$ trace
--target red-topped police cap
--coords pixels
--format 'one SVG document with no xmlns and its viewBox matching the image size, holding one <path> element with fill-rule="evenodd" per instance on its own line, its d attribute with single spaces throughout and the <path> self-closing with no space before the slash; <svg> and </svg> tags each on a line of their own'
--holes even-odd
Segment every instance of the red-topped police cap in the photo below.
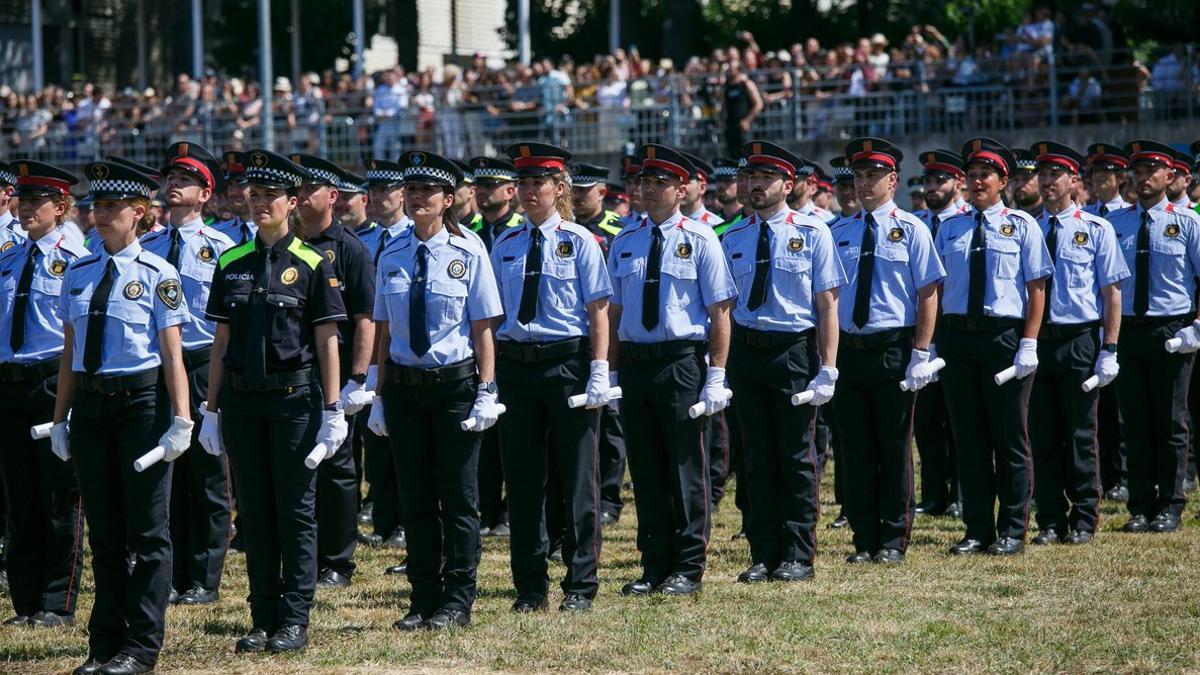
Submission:
<svg viewBox="0 0 1200 675">
<path fill-rule="evenodd" d="M 1175 153 L 1172 147 L 1164 143 L 1152 140 L 1136 140 L 1127 144 L 1124 148 L 1124 152 L 1128 157 L 1131 165 L 1141 162 L 1160 164 L 1170 168 L 1174 167 Z"/>
<path fill-rule="evenodd" d="M 607 191 L 605 199 L 625 202 L 629 202 L 629 198 L 625 191 L 624 186 L 618 183 L 608 182 L 606 185 Z"/>
<path fill-rule="evenodd" d="M 159 171 L 161 175 L 165 176 L 171 168 L 181 168 L 200 177 L 207 184 L 210 189 L 215 190 L 219 187 L 216 177 L 221 174 L 220 165 L 207 149 L 197 143 L 187 142 L 178 142 L 171 145 L 166 152 L 166 161 Z"/>
<path fill-rule="evenodd" d="M 781 173 L 790 178 L 795 178 L 798 173 L 812 174 L 811 163 L 798 156 L 785 148 L 776 144 L 759 140 L 753 140 L 743 145 L 740 149 L 740 154 L 746 161 L 745 170 L 763 170 Z M 808 172 L 802 171 L 807 168 Z"/>
<path fill-rule="evenodd" d="M 21 198 L 27 198 L 45 196 L 57 196 L 69 194 L 70 187 L 78 183 L 78 179 L 71 173 L 52 165 L 34 160 L 19 159 L 11 162 L 9 166 L 15 177 L 16 195 Z"/>
<path fill-rule="evenodd" d="M 962 158 L 959 154 L 947 149 L 933 149 L 921 152 L 919 156 L 925 174 L 941 173 L 960 178 L 965 177 L 961 162 Z"/>
<path fill-rule="evenodd" d="M 622 171 L 623 177 L 627 179 L 640 173 L 641 167 L 638 158 L 636 154 L 622 156 Z"/>
<path fill-rule="evenodd" d="M 713 177 L 714 172 L 714 168 L 711 164 L 699 157 L 691 153 L 680 151 L 692 164 L 694 168 L 692 177 L 702 181 L 707 182 Z"/>
<path fill-rule="evenodd" d="M 1087 147 L 1089 165 L 1094 168 L 1112 170 L 1122 170 L 1128 168 L 1129 160 L 1122 147 L 1114 144 L 1102 143 L 1095 143 Z"/>
<path fill-rule="evenodd" d="M 696 169 L 691 162 L 683 153 L 663 145 L 650 143 L 640 146 L 637 153 L 638 161 L 641 167 L 639 175 L 643 177 L 675 178 L 685 183 L 689 181 Z"/>
<path fill-rule="evenodd" d="M 553 145 L 537 142 L 519 142 L 509 146 L 505 152 L 512 161 L 518 178 L 529 176 L 543 176 L 568 171 L 568 164 L 572 156 L 568 151 Z"/>
<path fill-rule="evenodd" d="M 1079 153 L 1065 144 L 1049 141 L 1040 141 L 1031 146 L 1030 151 L 1034 156 L 1038 166 L 1045 164 L 1053 164 L 1064 167 L 1075 174 L 1080 174 L 1084 164 L 1084 157 Z"/>
<path fill-rule="evenodd" d="M 888 141 L 872 137 L 859 137 L 851 140 L 845 147 L 845 153 L 850 162 L 851 167 L 873 166 L 897 171 L 903 158 L 902 152 Z"/>
<path fill-rule="evenodd" d="M 225 166 L 226 178 L 230 181 L 239 181 L 243 179 L 246 171 L 245 164 L 244 153 L 230 150 L 224 153 L 223 157 Z"/>
<path fill-rule="evenodd" d="M 982 163 L 995 169 L 1005 176 L 1010 175 L 1015 167 L 1015 160 L 1011 151 L 1004 145 L 993 139 L 985 137 L 979 137 L 967 141 L 962 147 L 960 155 L 964 169 L 973 163 Z"/>
<path fill-rule="evenodd" d="M 1174 152 L 1174 167 L 1177 172 L 1186 174 L 1190 174 L 1192 169 L 1192 156 L 1188 153 L 1176 148 L 1172 148 Z"/>
</svg>

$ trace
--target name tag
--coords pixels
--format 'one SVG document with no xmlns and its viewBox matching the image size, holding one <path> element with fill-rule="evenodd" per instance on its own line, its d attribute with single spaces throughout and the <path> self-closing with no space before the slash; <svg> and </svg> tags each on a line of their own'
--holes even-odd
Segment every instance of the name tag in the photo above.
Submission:
<svg viewBox="0 0 1200 675">
<path fill-rule="evenodd" d="M 731 259 L 739 259 L 744 255 L 740 252 L 736 252 L 731 255 Z"/>
<path fill-rule="evenodd" d="M 631 251 L 626 251 L 628 252 L 622 252 L 619 257 L 623 259 L 631 257 L 632 253 Z"/>
</svg>

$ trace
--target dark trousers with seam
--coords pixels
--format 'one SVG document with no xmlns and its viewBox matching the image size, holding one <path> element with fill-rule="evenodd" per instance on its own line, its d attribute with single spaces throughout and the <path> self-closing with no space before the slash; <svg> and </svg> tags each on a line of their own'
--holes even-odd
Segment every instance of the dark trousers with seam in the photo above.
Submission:
<svg viewBox="0 0 1200 675">
<path fill-rule="evenodd" d="M 355 424 L 359 427 L 363 446 L 364 472 L 369 483 L 367 500 L 372 503 L 372 521 L 374 533 L 386 539 L 398 528 L 403 526 L 404 514 L 397 476 L 398 470 L 388 439 L 374 434 L 365 426 L 370 413 L 368 409 L 355 416 Z"/>
<path fill-rule="evenodd" d="M 1082 392 L 1081 384 L 1092 374 L 1099 349 L 1099 332 L 1095 329 L 1072 336 L 1059 338 L 1040 338 L 1038 348 L 1038 368 L 1030 401 L 1029 420 L 1034 460 L 1034 492 L 1037 522 L 1041 529 L 1055 529 L 1061 534 L 1074 530 L 1095 532 L 1098 524 L 1100 495 L 1099 460 L 1096 439 L 1096 411 L 1100 391 Z"/>
<path fill-rule="evenodd" d="M 904 379 L 911 354 L 912 340 L 910 330 L 907 337 L 881 346 L 857 349 L 844 344 L 839 348 L 839 377 L 835 396 L 830 404 L 836 420 L 843 464 L 836 469 L 847 476 L 842 514 L 849 520 L 856 551 L 874 553 L 884 548 L 906 552 L 909 541 L 915 506 L 912 449 L 912 425 L 915 394 L 900 389 L 899 382 Z"/>
<path fill-rule="evenodd" d="M 810 334 L 794 344 L 770 348 L 750 347 L 734 338 L 729 359 L 728 373 L 743 437 L 744 486 L 739 483 L 739 493 L 745 489 L 747 505 L 745 533 L 749 541 L 752 561 L 773 568 L 782 562 L 800 562 L 812 565 L 816 554 L 816 525 L 819 518 L 819 493 L 820 473 L 816 450 L 812 440 L 817 409 L 810 405 L 792 406 L 790 396 L 805 389 L 820 367 L 814 340 Z"/>
<path fill-rule="evenodd" d="M 160 461 L 139 474 L 133 468 L 134 461 L 155 447 L 169 425 L 172 407 L 154 385 L 111 395 L 76 390 L 70 425 L 70 447 L 88 526 L 88 540 L 92 553 L 95 597 L 88 625 L 90 655 L 104 661 L 123 652 L 150 666 L 155 664 L 163 643 L 164 619 L 171 587 L 172 553 L 169 531 L 169 508 L 172 465 Z"/>
<path fill-rule="evenodd" d="M 732 431 L 728 419 L 730 407 L 712 416 L 704 418 L 703 423 L 705 443 L 709 454 L 709 467 L 711 490 L 711 499 L 714 512 L 724 496 L 726 483 L 729 472 L 731 448 L 733 442 Z"/>
<path fill-rule="evenodd" d="M 1098 409 L 1098 435 L 1099 458 L 1102 487 L 1106 491 L 1116 487 L 1127 485 L 1126 465 L 1128 443 L 1119 404 L 1120 376 L 1119 378 L 1100 390 Z"/>
<path fill-rule="evenodd" d="M 499 431 L 497 427 L 492 427 L 482 433 L 478 462 L 479 506 L 483 526 L 490 527 L 509 521 L 508 505 L 505 496 L 505 477 L 502 464 Z"/>
<path fill-rule="evenodd" d="M 482 552 L 478 506 L 478 463 L 481 434 L 462 430 L 459 424 L 468 417 L 474 402 L 476 377 L 472 376 L 458 381 L 424 386 L 403 386 L 390 382 L 383 385 L 388 439 L 393 452 L 404 509 L 408 560 L 407 576 L 412 587 L 410 611 L 427 617 L 440 608 L 470 611 L 476 596 L 477 569 Z"/>
<path fill-rule="evenodd" d="M 1167 353 L 1164 342 L 1192 321 L 1190 317 L 1171 320 L 1144 322 L 1124 321 L 1119 339 L 1120 377 L 1119 402 L 1125 426 L 1125 435 L 1128 446 L 1127 466 L 1129 495 L 1128 510 L 1131 515 L 1141 515 L 1151 518 L 1164 511 L 1180 516 L 1186 504 L 1186 496 L 1182 488 L 1189 442 L 1187 395 L 1194 354 Z"/>
<path fill-rule="evenodd" d="M 619 410 L 619 400 L 601 409 L 599 433 L 599 473 L 601 504 L 602 511 L 619 517 L 624 507 L 621 491 L 626 470 L 627 456 L 624 431 Z"/>
<path fill-rule="evenodd" d="M 547 595 L 549 539 L 547 528 L 547 513 L 552 499 L 562 504 L 562 556 L 568 572 L 561 584 L 563 592 L 593 598 L 598 590 L 598 565 L 601 542 L 597 439 L 600 411 L 583 408 L 571 409 L 567 404 L 568 397 L 583 392 L 588 378 L 588 356 L 581 354 L 526 364 L 501 355 L 497 367 L 497 381 L 508 409 L 499 425 L 504 472 L 507 482 L 511 534 L 510 546 L 513 581 L 519 594 Z M 559 477 L 557 494 L 547 495 L 548 472 L 556 471 Z"/>
<path fill-rule="evenodd" d="M 239 391 L 226 386 L 221 392 L 222 436 L 238 490 L 241 523 L 250 589 L 249 600 L 253 626 L 271 633 L 285 625 L 307 626 L 315 592 L 317 535 L 315 515 L 315 472 L 303 463 L 315 445 L 321 419 L 322 396 L 320 387 L 313 383 L 270 392 Z"/>
<path fill-rule="evenodd" d="M 996 373 L 1012 365 L 1020 337 L 1017 328 L 986 331 L 963 331 L 944 326 L 939 329 L 938 354 L 948 362 L 941 375 L 958 454 L 958 470 L 966 537 L 988 543 L 999 537 L 1023 539 L 1027 531 L 1033 479 L 1031 452 L 1028 436 L 1027 407 L 1035 375 L 1020 379 L 1015 378 L 997 387 L 993 378 Z"/>
<path fill-rule="evenodd" d="M 209 455 L 198 442 L 201 415 L 197 406 L 207 400 L 209 361 L 204 361 L 187 370 L 193 421 L 197 421 L 194 428 L 192 444 L 187 452 L 174 462 L 171 494 L 170 527 L 173 551 L 173 587 L 181 593 L 196 585 L 213 591 L 219 587 L 230 538 L 233 502 L 227 457 Z"/>
<path fill-rule="evenodd" d="M 332 456 L 319 464 L 316 471 L 317 566 L 319 571 L 331 569 L 345 576 L 352 576 L 356 568 L 354 560 L 358 533 L 357 516 L 359 504 L 359 482 L 354 455 L 354 434 L 347 434 L 347 438 Z M 353 428 L 357 417 L 362 415 L 354 415 L 347 420 L 349 428 Z"/>
<path fill-rule="evenodd" d="M 16 615 L 31 616 L 40 611 L 49 611 L 61 615 L 71 615 L 75 612 L 83 560 L 82 541 L 84 520 L 79 490 L 72 465 L 62 461 L 50 451 L 50 439 L 34 441 L 27 431 L 33 425 L 49 422 L 53 414 L 57 374 L 42 381 L 0 384 L 0 427 L 11 431 L 0 447 L 0 469 L 10 506 L 7 557 L 10 595 Z"/>
<path fill-rule="evenodd" d="M 696 353 L 675 357 L 638 361 L 622 360 L 620 366 L 623 394 L 621 406 L 638 520 L 637 546 L 642 555 L 643 572 L 646 577 L 660 580 L 677 573 L 695 581 L 701 581 L 706 565 L 706 551 L 711 522 L 707 453 L 702 442 L 700 420 L 689 418 L 688 408 L 697 402 L 706 369 L 702 355 Z"/>
<path fill-rule="evenodd" d="M 942 384 L 940 379 L 922 389 L 916 399 L 914 415 L 914 435 L 920 458 L 921 501 L 938 506 L 944 506 L 960 500 L 960 494 L 956 472 L 957 457 Z"/>
</svg>

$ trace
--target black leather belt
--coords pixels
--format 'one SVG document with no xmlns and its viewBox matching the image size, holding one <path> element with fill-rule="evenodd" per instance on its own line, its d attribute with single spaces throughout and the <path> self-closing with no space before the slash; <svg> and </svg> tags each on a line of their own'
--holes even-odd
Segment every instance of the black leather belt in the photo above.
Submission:
<svg viewBox="0 0 1200 675">
<path fill-rule="evenodd" d="M 0 383 L 26 383 L 39 382 L 59 372 L 61 360 L 58 356 L 41 361 L 28 364 L 6 363 L 0 364 Z"/>
<path fill-rule="evenodd" d="M 734 341 L 754 348 L 765 349 L 793 345 L 810 338 L 816 329 L 810 329 L 800 332 L 764 331 L 745 328 L 736 325 L 732 328 Z"/>
<path fill-rule="evenodd" d="M 941 325 L 948 328 L 969 332 L 982 332 L 999 331 L 1022 327 L 1025 323 L 1024 319 L 992 317 L 971 318 L 965 315 L 957 314 L 947 314 L 942 317 Z"/>
<path fill-rule="evenodd" d="M 77 386 L 81 391 L 107 395 L 143 389 L 157 385 L 158 380 L 159 368 L 155 368 L 138 373 L 125 375 L 94 375 L 83 373 L 77 373 Z"/>
<path fill-rule="evenodd" d="M 406 386 L 427 386 L 461 381 L 474 376 L 476 372 L 476 363 L 473 357 L 463 361 L 443 367 L 428 369 L 402 366 L 390 361 L 385 372 L 385 382 Z"/>
<path fill-rule="evenodd" d="M 498 341 L 498 351 L 502 357 L 525 363 L 532 363 L 554 359 L 577 354 L 586 350 L 590 344 L 583 336 L 559 341 L 538 343 L 526 343 L 511 341 Z"/>
<path fill-rule="evenodd" d="M 190 371 L 202 367 L 210 362 L 211 358 L 212 350 L 211 346 L 183 352 L 183 360 L 186 370 Z"/>
<path fill-rule="evenodd" d="M 1073 324 L 1052 324 L 1048 323 L 1041 326 L 1039 333 L 1039 339 L 1058 339 L 1074 337 L 1094 331 L 1100 326 L 1100 322 L 1089 322 Z"/>
<path fill-rule="evenodd" d="M 907 339 L 912 339 L 914 329 L 910 327 L 891 329 L 869 334 L 853 334 L 842 331 L 839 337 L 839 348 L 843 347 L 859 350 L 873 349 Z"/>
<path fill-rule="evenodd" d="M 1121 320 L 1122 325 L 1138 325 L 1154 327 L 1158 327 L 1173 323 L 1180 321 L 1185 321 L 1190 324 L 1196 315 L 1190 314 L 1179 315 L 1167 317 L 1159 316 L 1146 316 L 1124 315 Z"/>
<path fill-rule="evenodd" d="M 243 374 L 227 371 L 224 375 L 224 384 L 233 390 L 244 391 L 256 391 L 263 392 L 278 391 L 313 383 L 314 372 L 311 367 L 307 366 L 295 371 L 268 374 L 262 382 L 251 383 Z"/>
<path fill-rule="evenodd" d="M 697 341 L 680 340 L 655 343 L 645 343 L 621 342 L 618 347 L 621 360 L 632 362 L 662 360 L 701 352 L 705 349 L 706 343 Z"/>
</svg>

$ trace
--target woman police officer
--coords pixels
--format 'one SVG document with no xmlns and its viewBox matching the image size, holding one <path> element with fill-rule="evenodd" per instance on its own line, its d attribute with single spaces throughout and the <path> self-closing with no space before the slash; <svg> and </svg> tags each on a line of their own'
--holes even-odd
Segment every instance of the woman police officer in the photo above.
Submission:
<svg viewBox="0 0 1200 675">
<path fill-rule="evenodd" d="M 162 646 L 165 612 L 171 587 L 172 552 L 168 524 L 171 465 L 190 445 L 192 427 L 187 379 L 182 354 L 181 325 L 190 320 L 177 271 L 161 258 L 142 249 L 136 233 L 149 216 L 149 196 L 158 189 L 157 181 L 130 167 L 107 161 L 86 166 L 98 234 L 104 243 L 97 251 L 76 261 L 66 270 L 59 307 L 65 335 L 62 361 L 71 365 L 60 369 L 51 441 L 55 454 L 73 456 L 88 524 L 96 591 L 89 627 L 89 657 L 76 673 L 130 674 L 152 671 Z M 133 462 L 157 445 L 164 449 L 164 461 L 137 472 Z M 157 387 L 161 365 L 166 392 Z"/>
<path fill-rule="evenodd" d="M 455 187 L 463 175 L 452 161 L 430 153 L 412 151 L 401 156 L 407 207 L 415 225 L 388 247 L 378 261 L 375 308 L 377 323 L 379 396 L 373 402 L 368 426 L 378 435 L 387 435 L 387 428 L 404 432 L 388 438 L 396 458 L 408 540 L 408 577 L 413 589 L 408 614 L 394 624 L 399 630 L 440 629 L 468 625 L 476 593 L 476 571 L 481 553 L 477 472 L 480 432 L 494 425 L 500 412 L 493 375 L 494 349 L 491 321 L 503 312 L 487 251 L 475 240 L 464 236 L 450 213 Z"/>
</svg>

